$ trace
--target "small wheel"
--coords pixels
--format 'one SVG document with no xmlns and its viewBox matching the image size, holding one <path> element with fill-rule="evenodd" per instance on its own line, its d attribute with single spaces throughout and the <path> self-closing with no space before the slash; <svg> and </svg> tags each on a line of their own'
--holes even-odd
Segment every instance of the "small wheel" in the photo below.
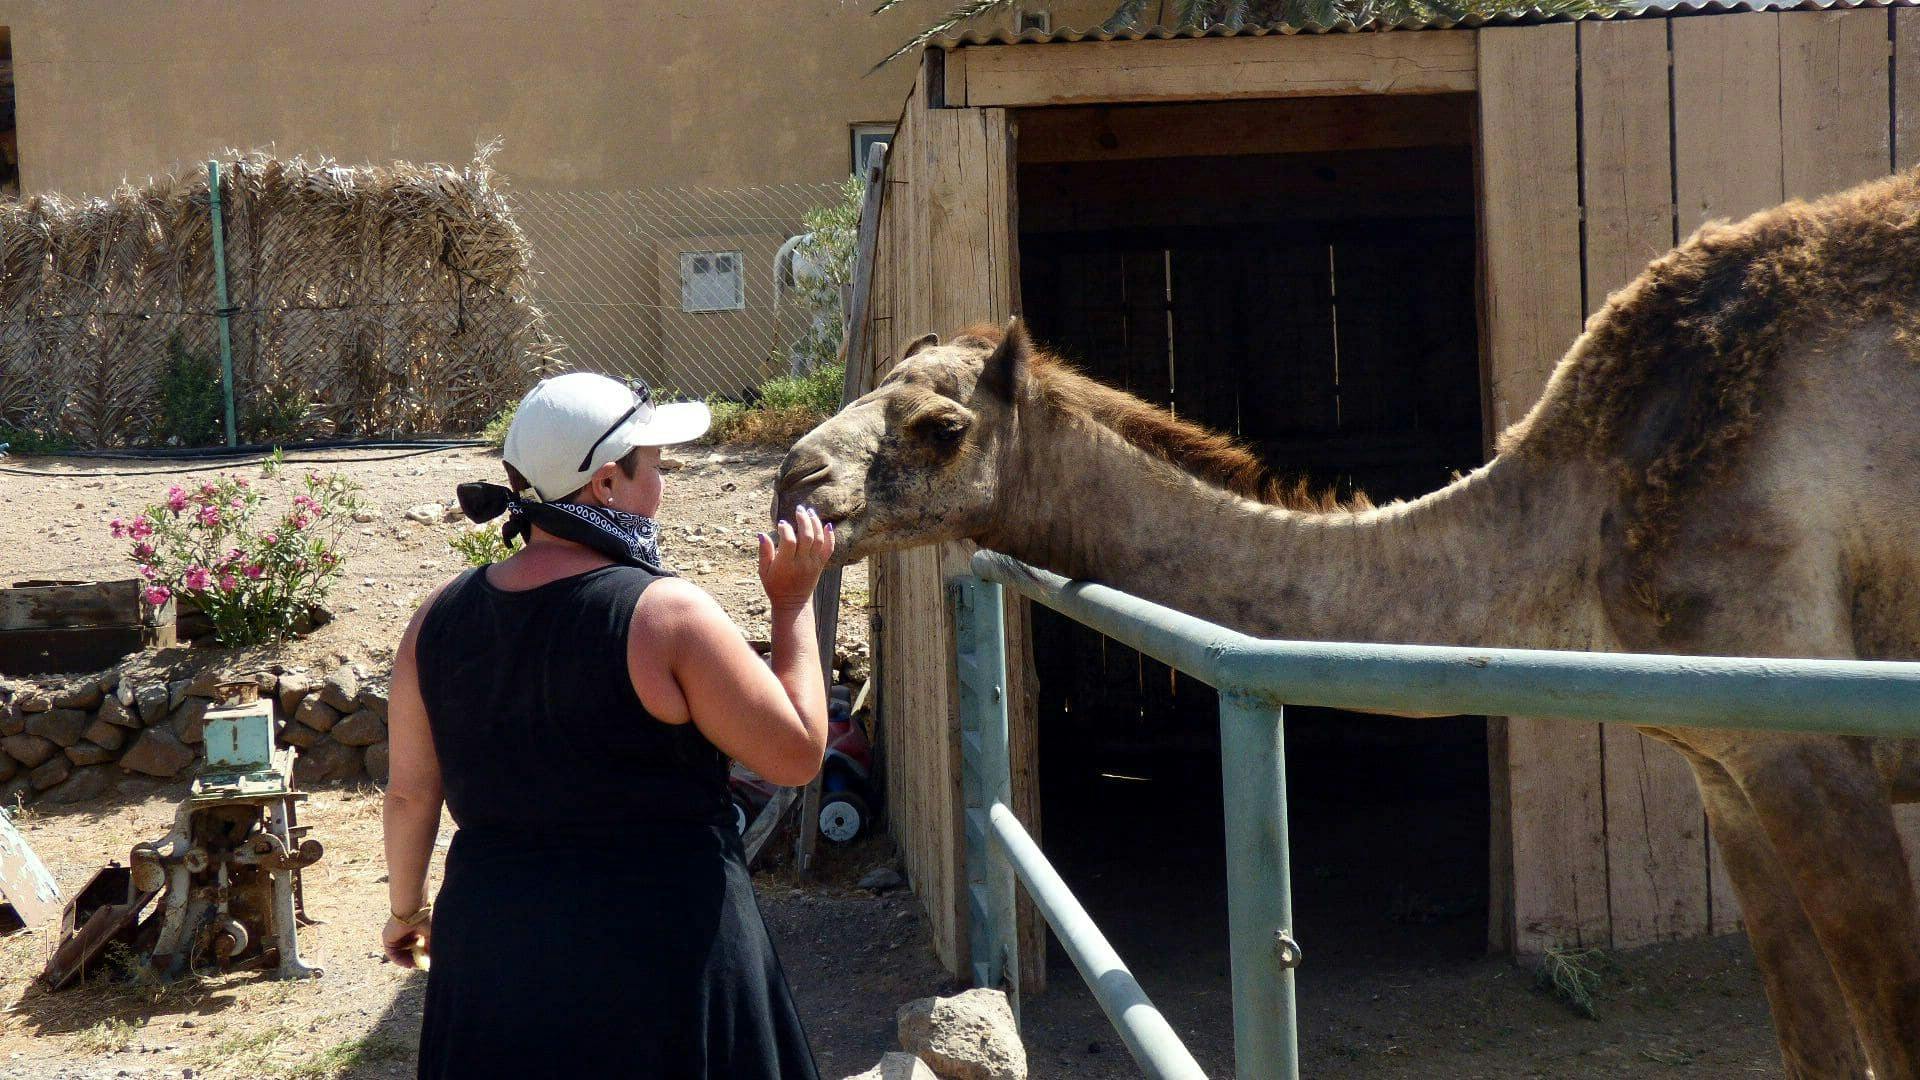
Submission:
<svg viewBox="0 0 1920 1080">
<path fill-rule="evenodd" d="M 744 835 L 748 827 L 749 819 L 746 808 L 738 801 L 731 802 L 734 820 L 738 834 Z"/>
<path fill-rule="evenodd" d="M 819 810 L 819 826 L 823 836 L 834 843 L 848 843 L 861 834 L 867 824 L 869 813 L 866 803 L 857 795 L 849 791 L 834 792 Z"/>
</svg>

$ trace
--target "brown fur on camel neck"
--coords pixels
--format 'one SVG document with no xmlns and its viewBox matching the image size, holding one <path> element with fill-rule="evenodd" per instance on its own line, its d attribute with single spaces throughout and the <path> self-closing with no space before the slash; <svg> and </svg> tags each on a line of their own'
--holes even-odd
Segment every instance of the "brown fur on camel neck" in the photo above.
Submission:
<svg viewBox="0 0 1920 1080">
<path fill-rule="evenodd" d="M 1344 504 L 1328 493 L 1314 493 L 1303 478 L 1290 481 L 1268 468 L 1253 452 L 1228 435 L 1214 432 L 1088 377 L 1058 355 L 1036 346 L 1029 361 L 1035 394 L 1052 412 L 1068 417 L 1080 417 L 1110 429 L 1131 445 L 1192 475 L 1248 499 L 1290 509 L 1313 512 L 1366 509 L 1370 505 L 1363 494 Z M 953 345 L 972 344 L 992 350 L 1004 340 L 1004 328 L 983 324 L 970 327 L 956 336 Z"/>
</svg>

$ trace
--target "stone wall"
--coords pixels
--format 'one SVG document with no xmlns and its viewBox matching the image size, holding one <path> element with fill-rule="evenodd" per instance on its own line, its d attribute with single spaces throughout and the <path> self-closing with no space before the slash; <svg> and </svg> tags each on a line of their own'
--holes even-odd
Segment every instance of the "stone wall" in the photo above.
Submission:
<svg viewBox="0 0 1920 1080">
<path fill-rule="evenodd" d="M 323 675 L 275 664 L 254 667 L 210 666 L 195 670 L 116 669 L 93 676 L 63 676 L 0 683 L 0 802 L 33 801 L 74 802 L 105 793 L 121 776 L 136 775 L 166 780 L 191 776 L 201 759 L 205 715 L 239 681 L 253 682 L 273 702 L 279 745 L 296 747 L 295 782 L 301 788 L 370 778 L 383 783 L 387 775 L 387 673 L 372 674 L 360 665 L 343 665 Z"/>
</svg>

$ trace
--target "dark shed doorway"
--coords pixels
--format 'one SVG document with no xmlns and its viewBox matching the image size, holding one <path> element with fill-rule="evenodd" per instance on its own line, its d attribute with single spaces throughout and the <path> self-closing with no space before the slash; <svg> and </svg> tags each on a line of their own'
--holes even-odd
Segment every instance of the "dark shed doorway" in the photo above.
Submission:
<svg viewBox="0 0 1920 1080">
<path fill-rule="evenodd" d="M 1477 255 L 1470 95 L 1407 99 L 1333 99 L 1035 110 L 1018 115 L 1020 304 L 1037 338 L 1098 378 L 1246 441 L 1282 472 L 1346 497 L 1362 490 L 1376 502 L 1419 495 L 1480 464 L 1485 446 L 1475 284 Z M 1149 989 L 1177 980 L 1180 1000 L 1160 1002 L 1174 1022 L 1229 1023 L 1217 695 L 1208 687 L 1038 607 L 1034 611 L 1042 836 L 1051 857 Z M 1485 718 L 1408 721 L 1301 707 L 1286 716 L 1296 921 L 1314 979 L 1343 969 L 1418 966 L 1483 954 L 1487 939 L 1489 788 Z M 1049 961 L 1052 986 L 1077 983 L 1056 944 Z"/>
</svg>

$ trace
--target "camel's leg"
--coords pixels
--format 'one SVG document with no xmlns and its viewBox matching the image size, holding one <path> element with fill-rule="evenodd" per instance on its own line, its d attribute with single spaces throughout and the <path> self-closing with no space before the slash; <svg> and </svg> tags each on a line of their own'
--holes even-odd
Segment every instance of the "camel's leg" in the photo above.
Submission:
<svg viewBox="0 0 1920 1080">
<path fill-rule="evenodd" d="M 1866 1067 L 1840 987 L 1813 929 L 1745 795 L 1718 763 L 1681 747 L 1697 778 L 1711 826 L 1740 903 L 1771 1011 L 1787 1076 L 1792 1080 L 1865 1077 Z"/>
<path fill-rule="evenodd" d="M 1776 854 L 1838 981 L 1866 1057 L 1878 1080 L 1920 1080 L 1920 925 L 1905 857 L 1885 790 L 1874 767 L 1867 741 L 1837 737 L 1747 735 L 1714 755 L 1739 785 Z"/>
</svg>

